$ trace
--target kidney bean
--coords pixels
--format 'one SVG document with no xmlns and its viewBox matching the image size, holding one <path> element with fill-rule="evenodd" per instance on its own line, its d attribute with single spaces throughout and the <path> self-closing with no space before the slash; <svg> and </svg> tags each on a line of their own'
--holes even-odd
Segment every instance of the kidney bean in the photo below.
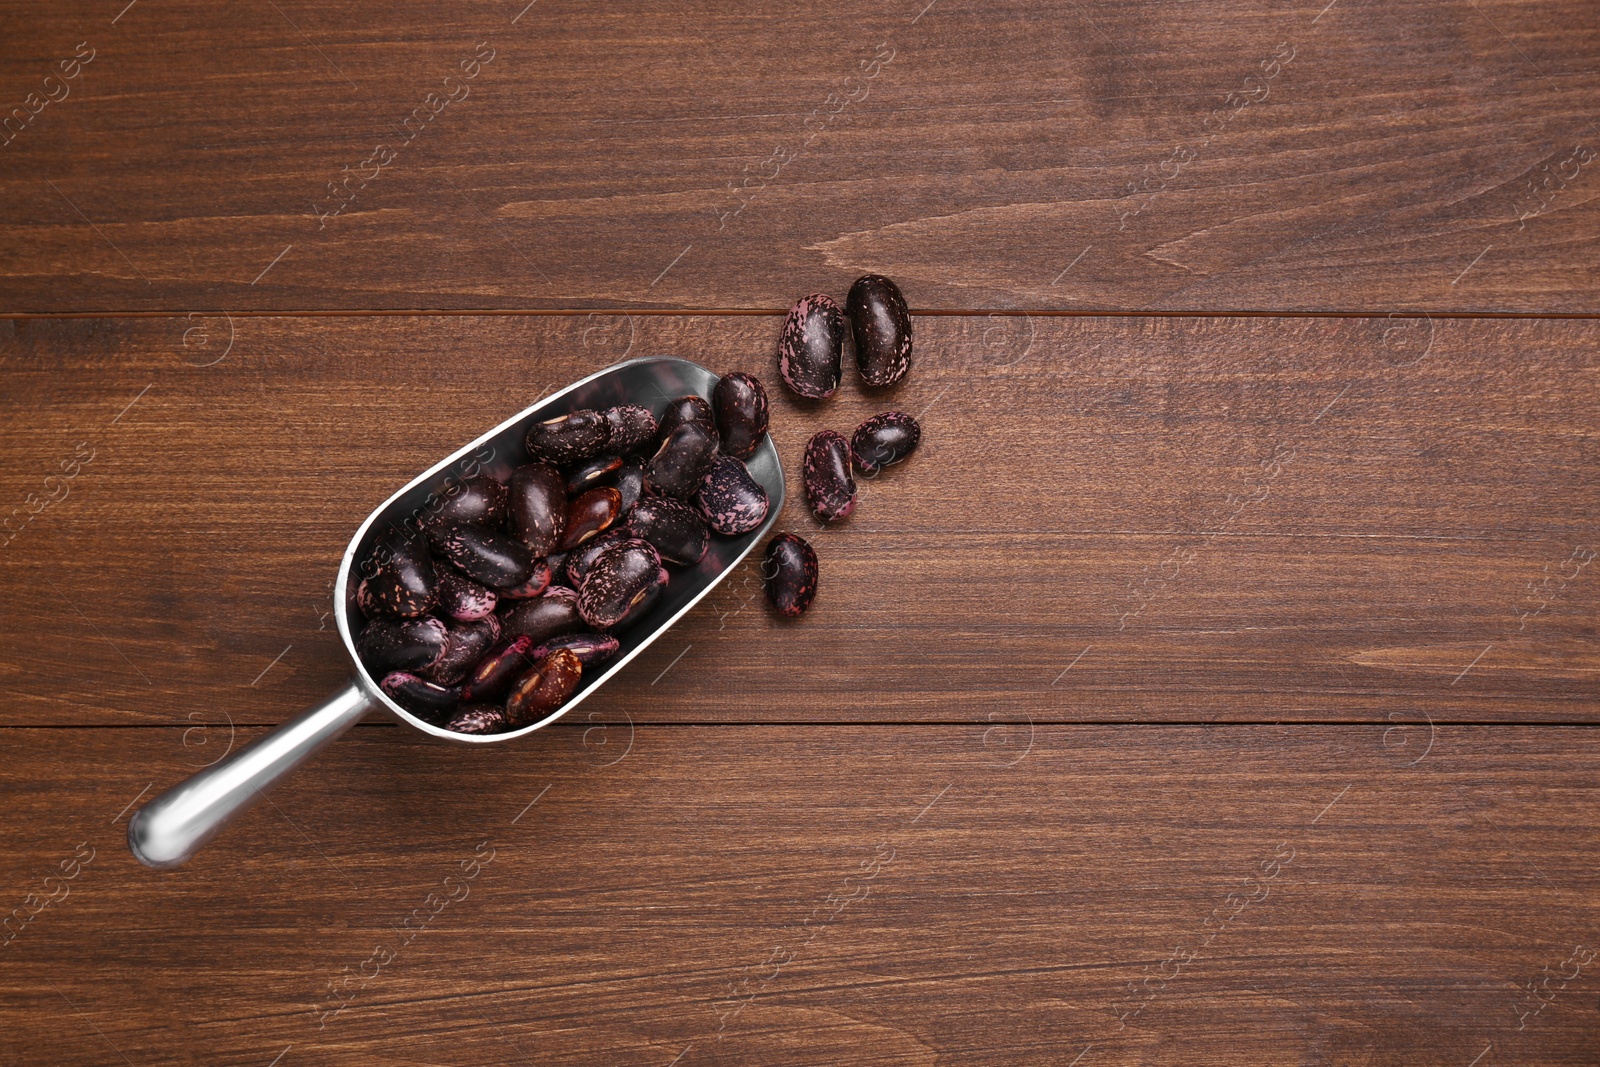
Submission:
<svg viewBox="0 0 1600 1067">
<path fill-rule="evenodd" d="M 900 411 L 889 411 L 871 417 L 858 427 L 851 438 L 851 451 L 856 467 L 864 473 L 875 473 L 887 466 L 901 462 L 917 448 L 921 435 L 921 426 L 914 417 Z"/>
<path fill-rule="evenodd" d="M 530 725 L 550 715 L 560 708 L 576 689 L 582 674 L 582 665 L 576 654 L 569 650 L 559 649 L 516 680 L 506 700 L 507 719 L 513 727 Z"/>
<path fill-rule="evenodd" d="M 460 698 L 463 704 L 500 699 L 514 680 L 537 662 L 530 654 L 536 643 L 526 635 L 519 635 L 496 645 L 471 668 L 463 683 Z"/>
<path fill-rule="evenodd" d="M 813 436 L 806 447 L 803 460 L 802 477 L 804 488 L 814 514 L 824 523 L 838 522 L 850 515 L 856 504 L 856 486 L 852 475 L 849 443 L 838 433 L 825 430 Z"/>
<path fill-rule="evenodd" d="M 540 597 L 516 602 L 502 617 L 503 633 L 508 636 L 527 636 L 536 644 L 558 635 L 579 630 L 583 622 L 578 609 L 578 592 L 565 587 L 552 585 Z"/>
<path fill-rule="evenodd" d="M 391 529 L 377 538 L 362 570 L 366 577 L 368 602 L 385 614 L 408 618 L 424 615 L 437 604 L 437 575 L 424 538 L 420 536 L 410 537 L 399 531 Z"/>
<path fill-rule="evenodd" d="M 406 710 L 426 719 L 435 719 L 454 709 L 459 699 L 459 688 L 442 686 L 410 673 L 397 671 L 386 675 L 379 686 L 389 697 Z"/>
<path fill-rule="evenodd" d="M 369 621 L 355 642 L 358 654 L 371 675 L 380 677 L 394 671 L 413 671 L 426 668 L 440 657 L 446 647 L 447 629 L 444 623 L 434 618 L 396 620 L 380 616 Z"/>
<path fill-rule="evenodd" d="M 625 629 L 638 622 L 653 609 L 668 585 L 670 576 L 664 567 L 659 569 L 654 580 L 641 596 L 637 597 L 632 605 L 613 627 L 613 629 Z"/>
<path fill-rule="evenodd" d="M 608 424 L 609 437 L 608 446 L 612 452 L 625 456 L 635 451 L 658 435 L 658 424 L 650 409 L 637 405 L 621 405 L 604 410 L 603 414 Z"/>
<path fill-rule="evenodd" d="M 643 467 L 636 464 L 629 464 L 620 469 L 614 478 L 613 485 L 619 492 L 621 499 L 621 506 L 619 512 L 619 520 L 627 517 L 643 495 L 644 473 Z"/>
<path fill-rule="evenodd" d="M 527 580 L 514 586 L 505 587 L 496 591 L 501 601 L 510 600 L 530 599 L 541 595 L 552 582 L 554 569 L 548 558 L 535 560 L 532 574 Z"/>
<path fill-rule="evenodd" d="M 621 509 L 621 494 L 614 488 L 605 486 L 588 490 L 570 503 L 566 530 L 558 546 L 560 551 L 570 551 L 610 527 L 615 521 Z"/>
<path fill-rule="evenodd" d="M 445 728 L 455 732 L 467 734 L 489 734 L 503 732 L 509 725 L 504 707 L 488 704 L 474 704 L 460 707 L 445 724 Z"/>
<path fill-rule="evenodd" d="M 840 383 L 842 372 L 842 348 L 846 326 L 845 316 L 837 302 L 825 294 L 813 294 L 802 298 L 791 308 L 781 330 L 777 347 L 779 373 L 784 382 L 799 396 L 809 399 L 823 399 L 832 396 Z"/>
<path fill-rule="evenodd" d="M 725 535 L 740 535 L 756 529 L 766 517 L 769 507 L 767 490 L 750 474 L 743 461 L 724 455 L 717 455 L 709 469 L 695 498 L 700 510 L 713 530 Z"/>
<path fill-rule="evenodd" d="M 557 637 L 543 643 L 530 654 L 535 661 L 545 658 L 561 648 L 575 653 L 585 668 L 600 664 L 615 654 L 621 646 L 617 638 L 609 635 L 592 633 L 579 633 Z"/>
<path fill-rule="evenodd" d="M 457 685 L 463 681 L 474 666 L 485 656 L 498 640 L 501 632 L 501 624 L 498 617 L 491 615 L 479 620 L 448 627 L 444 651 L 435 662 L 417 672 L 428 681 L 447 686 Z"/>
<path fill-rule="evenodd" d="M 593 487 L 610 484 L 615 473 L 623 467 L 623 459 L 620 455 L 608 454 L 593 459 L 576 469 L 567 479 L 566 490 L 569 495 L 577 495 Z"/>
<path fill-rule="evenodd" d="M 509 507 L 514 531 L 535 556 L 544 556 L 555 550 L 564 531 L 568 512 L 568 504 L 564 479 L 559 470 L 545 463 L 532 463 L 518 468 L 512 473 L 509 491 Z"/>
<path fill-rule="evenodd" d="M 497 527 L 507 516 L 507 488 L 491 477 L 481 475 L 449 483 L 444 490 L 430 499 L 428 513 L 423 521 L 424 525 L 442 525 L 465 524 Z"/>
<path fill-rule="evenodd" d="M 428 532 L 429 541 L 438 553 L 475 581 L 496 588 L 518 586 L 534 575 L 535 557 L 523 542 L 504 534 L 471 525 L 459 525 L 447 527 L 431 527 Z"/>
<path fill-rule="evenodd" d="M 713 407 L 722 450 L 727 454 L 741 460 L 753 455 L 768 429 L 769 407 L 766 392 L 758 378 L 740 371 L 722 376 L 713 391 Z"/>
<path fill-rule="evenodd" d="M 705 521 L 693 508 L 669 498 L 647 498 L 639 502 L 628 519 L 627 528 L 633 535 L 650 543 L 664 560 L 681 565 L 694 565 L 704 558 L 710 544 L 710 534 Z"/>
<path fill-rule="evenodd" d="M 571 465 L 588 459 L 606 450 L 610 442 L 610 424 L 603 413 L 589 409 L 583 409 L 534 424 L 526 433 L 525 444 L 530 457 L 544 460 L 559 466 Z"/>
<path fill-rule="evenodd" d="M 763 574 L 767 599 L 781 616 L 792 618 L 800 616 L 809 608 L 816 594 L 818 585 L 818 562 L 814 549 L 803 539 L 791 533 L 781 533 L 769 541 L 764 557 Z"/>
<path fill-rule="evenodd" d="M 717 423 L 711 404 L 702 396 L 690 394 L 674 399 L 668 403 L 659 424 L 658 437 L 665 438 L 680 426 L 689 423 L 699 424 L 715 437 L 717 433 Z"/>
<path fill-rule="evenodd" d="M 645 485 L 647 490 L 685 502 L 696 492 L 717 451 L 717 437 L 699 423 L 685 423 L 672 430 L 646 468 Z"/>
<path fill-rule="evenodd" d="M 661 566 L 660 555 L 648 542 L 632 539 L 608 546 L 590 565 L 578 589 L 578 611 L 584 622 L 599 629 L 608 629 L 622 621 L 631 609 L 645 597 L 658 582 Z"/>
<path fill-rule="evenodd" d="M 865 383 L 876 388 L 901 381 L 909 371 L 913 347 L 912 322 L 904 298 L 894 281 L 879 275 L 867 275 L 857 280 L 850 289 L 847 300 L 858 368 Z"/>
<path fill-rule="evenodd" d="M 564 574 L 568 584 L 575 589 L 579 587 L 592 561 L 611 544 L 628 539 L 634 536 L 628 529 L 614 525 L 610 529 L 568 553 L 564 570 Z"/>
<path fill-rule="evenodd" d="M 494 590 L 470 579 L 452 569 L 440 569 L 438 585 L 438 611 L 450 618 L 459 621 L 468 621 L 492 615 L 498 602 L 498 595 Z"/>
</svg>

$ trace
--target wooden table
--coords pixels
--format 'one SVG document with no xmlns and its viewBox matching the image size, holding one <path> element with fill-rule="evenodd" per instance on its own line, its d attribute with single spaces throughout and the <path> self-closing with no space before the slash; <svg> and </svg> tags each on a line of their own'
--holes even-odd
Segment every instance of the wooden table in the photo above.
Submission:
<svg viewBox="0 0 1600 1067">
<path fill-rule="evenodd" d="M 5 6 L 0 258 L 0 479 L 5 837 L 0 1059 L 8 1063 L 801 1065 L 1594 1064 L 1600 1057 L 1600 744 L 1596 738 L 1600 251 L 1600 24 L 1579 0 L 1183 4 L 943 0 L 796 8 L 702 3 L 71 3 Z M 362 517 L 415 471 L 556 387 L 625 356 L 665 353 L 762 375 L 775 388 L 774 436 L 792 471 L 805 438 L 891 406 L 923 415 L 926 445 L 912 462 L 868 483 L 849 523 L 820 530 L 794 496 L 781 523 L 816 543 L 823 591 L 798 625 L 773 618 L 749 564 L 570 720 L 512 746 L 440 746 L 387 722 L 364 723 L 179 871 L 144 870 L 122 843 L 132 807 L 327 694 L 345 675 L 330 615 L 335 560 Z M 772 348 L 786 306 L 872 270 L 898 278 L 918 315 L 915 371 L 895 393 L 802 408 L 777 393 Z"/>
</svg>

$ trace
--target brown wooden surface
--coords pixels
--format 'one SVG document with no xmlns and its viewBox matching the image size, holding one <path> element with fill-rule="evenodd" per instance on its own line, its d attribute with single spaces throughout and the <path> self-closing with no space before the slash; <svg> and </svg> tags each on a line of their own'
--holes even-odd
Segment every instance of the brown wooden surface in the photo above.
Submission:
<svg viewBox="0 0 1600 1067">
<path fill-rule="evenodd" d="M 59 1064 L 300 1064 L 1405 1065 L 1593 1064 L 1600 1059 L 1600 887 L 1596 886 L 1597 468 L 1600 28 L 1582 0 L 1265 3 L 720 4 L 217 5 L 0 3 L 0 120 L 75 52 L 95 56 L 0 152 L 0 743 L 1 842 L 0 1062 Z M 626 356 L 664 353 L 767 377 L 792 491 L 783 526 L 813 539 L 822 561 L 822 594 L 805 620 L 780 626 L 746 565 L 566 724 L 485 751 L 432 743 L 381 720 L 362 725 L 177 872 L 138 868 L 121 841 L 136 805 L 325 696 L 346 674 L 328 612 L 338 554 L 367 512 L 419 469 L 553 389 Z M 917 314 L 917 368 L 897 391 L 802 410 L 775 389 L 771 347 L 788 303 L 873 269 L 898 278 Z M 870 483 L 848 524 L 817 529 L 792 479 L 801 442 L 892 405 L 922 416 L 927 439 L 914 460 Z M 312 205 L 381 143 L 397 153 L 344 211 L 319 225 Z M 494 52 L 413 138 L 400 124 L 463 60 Z"/>
<path fill-rule="evenodd" d="M 901 278 L 920 307 L 1600 311 L 1592 263 L 1600 248 L 1598 27 L 1585 0 L 1389 3 L 1382 0 L 1160 4 L 1147 2 L 843 3 L 789 9 L 688 0 L 603 7 L 564 0 L 438 5 L 123 3 L 10 3 L 0 105 L 18 107 L 81 41 L 95 52 L 63 101 L 47 105 L 0 154 L 6 238 L 0 274 L 7 310 L 587 307 L 781 308 L 812 287 L 842 289 L 867 269 Z M 430 123 L 400 125 L 483 41 L 495 56 Z M 375 175 L 339 217 L 318 222 L 346 168 Z M 381 170 L 368 161 L 379 144 L 396 154 Z"/>
</svg>

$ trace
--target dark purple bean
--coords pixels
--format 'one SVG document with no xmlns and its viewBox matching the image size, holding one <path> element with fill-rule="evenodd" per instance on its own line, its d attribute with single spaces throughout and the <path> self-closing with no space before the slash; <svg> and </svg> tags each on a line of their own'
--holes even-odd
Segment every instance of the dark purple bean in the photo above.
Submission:
<svg viewBox="0 0 1600 1067">
<path fill-rule="evenodd" d="M 430 528 L 428 534 L 430 543 L 439 554 L 475 581 L 494 588 L 513 587 L 525 582 L 534 574 L 535 558 L 526 544 L 508 535 L 470 525 L 460 525 L 440 528 Z"/>
<path fill-rule="evenodd" d="M 459 621 L 468 621 L 492 615 L 498 602 L 498 595 L 494 590 L 470 579 L 451 568 L 441 568 L 439 573 L 438 592 L 438 609 L 440 613 Z"/>
<path fill-rule="evenodd" d="M 451 712 L 458 704 L 460 688 L 442 686 L 410 673 L 398 671 L 386 675 L 379 685 L 387 695 L 404 709 L 428 720 L 438 719 Z"/>
<path fill-rule="evenodd" d="M 443 525 L 466 524 L 497 527 L 507 516 L 507 488 L 491 477 L 481 475 L 446 484 L 446 488 L 430 499 L 423 525 Z"/>
<path fill-rule="evenodd" d="M 570 503 L 566 530 L 558 547 L 560 551 L 569 551 L 589 540 L 608 528 L 616 521 L 621 509 L 621 494 L 614 488 L 607 486 L 588 490 Z"/>
<path fill-rule="evenodd" d="M 656 437 L 658 433 L 657 421 L 649 409 L 638 405 L 622 405 L 606 409 L 603 414 L 608 424 L 609 434 L 608 448 L 613 452 L 624 456 L 635 451 Z"/>
<path fill-rule="evenodd" d="M 394 671 L 414 671 L 428 667 L 440 657 L 446 647 L 447 629 L 443 622 L 434 618 L 396 620 L 380 616 L 371 620 L 355 642 L 357 653 L 370 674 L 379 678 Z"/>
<path fill-rule="evenodd" d="M 697 505 L 712 529 L 724 535 L 739 535 L 755 530 L 766 517 L 769 507 L 769 499 L 765 488 L 751 476 L 743 461 L 724 455 L 717 455 L 696 496 Z"/>
<path fill-rule="evenodd" d="M 639 502 L 628 519 L 628 529 L 635 536 L 650 543 L 664 560 L 681 565 L 694 565 L 704 558 L 710 543 L 710 534 L 705 521 L 693 508 L 670 498 L 647 498 Z"/>
<path fill-rule="evenodd" d="M 428 680 L 441 685 L 459 685 L 497 642 L 501 633 L 501 624 L 498 617 L 491 615 L 473 622 L 466 622 L 448 628 L 445 650 L 434 663 L 418 672 Z"/>
<path fill-rule="evenodd" d="M 487 704 L 475 704 L 461 707 L 445 725 L 445 729 L 464 734 L 489 734 L 501 732 L 507 729 L 509 724 L 504 708 L 497 705 Z"/>
<path fill-rule="evenodd" d="M 534 560 L 533 571 L 529 578 L 518 585 L 506 587 L 496 591 L 501 601 L 530 599 L 542 595 L 553 579 L 553 567 L 547 559 Z"/>
<path fill-rule="evenodd" d="M 387 614 L 377 602 L 370 591 L 369 580 L 363 579 L 357 587 L 355 597 L 355 605 L 367 619 L 371 619 L 381 614 Z"/>
<path fill-rule="evenodd" d="M 644 473 L 642 466 L 630 464 L 623 467 L 617 474 L 613 483 L 621 497 L 621 507 L 619 513 L 619 520 L 628 516 L 643 495 Z"/>
<path fill-rule="evenodd" d="M 781 533 L 769 541 L 764 557 L 763 574 L 767 598 L 779 615 L 791 618 L 800 616 L 808 609 L 816 594 L 818 585 L 818 561 L 814 550 L 804 539 L 789 533 Z"/>
<path fill-rule="evenodd" d="M 561 648 L 516 680 L 506 700 L 507 718 L 514 727 L 530 725 L 551 715 L 561 707 L 576 689 L 582 675 L 582 665 L 577 655 L 568 650 Z"/>
<path fill-rule="evenodd" d="M 768 430 L 769 406 L 765 389 L 759 379 L 741 372 L 733 372 L 721 378 L 713 391 L 713 407 L 722 450 L 727 454 L 739 459 L 746 459 L 753 454 Z"/>
<path fill-rule="evenodd" d="M 536 645 L 557 635 L 576 631 L 582 628 L 583 621 L 578 610 L 578 592 L 561 586 L 551 586 L 539 597 L 529 600 L 518 601 L 502 617 L 503 632 L 507 637 L 528 636 Z"/>
<path fill-rule="evenodd" d="M 568 584 L 575 589 L 580 586 L 590 564 L 610 545 L 619 541 L 627 540 L 634 536 L 628 529 L 613 525 L 613 528 L 573 550 L 567 555 L 564 573 Z"/>
<path fill-rule="evenodd" d="M 537 662 L 530 654 L 534 646 L 533 640 L 526 636 L 518 636 L 500 643 L 478 661 L 470 670 L 462 686 L 461 699 L 463 703 L 499 700 L 514 680 Z"/>
<path fill-rule="evenodd" d="M 847 301 L 858 368 L 865 383 L 875 387 L 890 385 L 903 379 L 909 371 L 913 346 L 912 323 L 904 298 L 894 281 L 879 275 L 867 275 L 857 280 L 848 292 Z"/>
<path fill-rule="evenodd" d="M 660 495 L 686 501 L 696 492 L 717 451 L 717 438 L 698 423 L 686 423 L 672 430 L 646 468 L 645 485 L 647 489 Z"/>
<path fill-rule="evenodd" d="M 901 462 L 915 450 L 920 442 L 921 428 L 916 418 L 900 411 L 889 411 L 871 417 L 858 427 L 851 438 L 851 451 L 856 467 L 864 473 L 875 473 L 887 466 Z"/>
<path fill-rule="evenodd" d="M 667 587 L 671 577 L 665 568 L 661 568 L 655 579 L 642 596 L 638 597 L 622 618 L 614 625 L 612 629 L 624 629 L 636 623 L 652 610 Z"/>
<path fill-rule="evenodd" d="M 851 514 L 856 504 L 856 486 L 852 475 L 849 443 L 838 433 L 825 430 L 814 435 L 806 446 L 803 462 L 802 477 L 805 492 L 814 514 L 825 523 L 838 522 Z"/>
<path fill-rule="evenodd" d="M 779 373 L 784 382 L 799 396 L 809 399 L 823 399 L 833 395 L 840 383 L 842 372 L 842 349 L 846 328 L 845 313 L 831 297 L 818 293 L 801 298 L 791 309 L 782 327 L 777 348 Z"/>
<path fill-rule="evenodd" d="M 565 529 L 568 505 L 564 479 L 559 470 L 545 463 L 533 463 L 517 468 L 510 477 L 509 506 L 514 531 L 535 556 L 544 556 L 555 550 Z"/>
<path fill-rule="evenodd" d="M 578 590 L 578 610 L 584 622 L 599 629 L 608 629 L 621 621 L 638 602 L 657 584 L 661 568 L 660 555 L 648 542 L 634 539 L 608 546 L 590 565 Z"/>
<path fill-rule="evenodd" d="M 584 461 L 607 450 L 610 439 L 610 425 L 605 415 L 591 409 L 583 409 L 531 425 L 526 433 L 525 444 L 530 457 L 544 460 L 559 466 L 567 466 Z"/>
<path fill-rule="evenodd" d="M 366 577 L 370 602 L 383 613 L 406 618 L 422 616 L 437 604 L 437 575 L 424 537 L 391 529 L 377 539 L 361 571 Z"/>
<path fill-rule="evenodd" d="M 594 459 L 582 465 L 567 478 L 566 490 L 569 495 L 576 495 L 596 486 L 611 484 L 613 475 L 623 467 L 623 458 L 618 455 L 605 455 Z"/>
<path fill-rule="evenodd" d="M 680 426 L 689 423 L 694 423 L 702 426 L 714 436 L 717 432 L 717 424 L 711 404 L 702 396 L 690 394 L 675 399 L 669 402 L 661 418 L 657 436 L 665 438 Z"/>
<path fill-rule="evenodd" d="M 532 652 L 531 656 L 535 661 L 545 658 L 560 649 L 567 649 L 576 655 L 585 668 L 600 664 L 615 654 L 621 648 L 618 639 L 610 635 L 590 633 L 577 633 L 554 638 L 542 644 Z"/>
</svg>

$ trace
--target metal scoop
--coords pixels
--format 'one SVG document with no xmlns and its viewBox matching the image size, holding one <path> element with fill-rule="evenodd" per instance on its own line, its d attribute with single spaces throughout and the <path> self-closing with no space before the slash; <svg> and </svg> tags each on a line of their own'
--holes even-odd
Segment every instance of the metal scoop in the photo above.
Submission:
<svg viewBox="0 0 1600 1067">
<path fill-rule="evenodd" d="M 756 531 L 734 538 L 714 536 L 706 557 L 693 568 L 675 568 L 668 586 L 649 613 L 617 635 L 621 648 L 600 672 L 584 676 L 579 688 L 561 709 L 537 723 L 504 733 L 472 735 L 452 732 L 418 718 L 388 698 L 357 657 L 353 642 L 361 618 L 354 602 L 360 567 L 381 531 L 423 515 L 453 481 L 483 472 L 502 478 L 528 460 L 523 440 L 528 425 L 576 410 L 637 403 L 660 415 L 669 399 L 692 393 L 709 399 L 719 376 L 692 362 L 667 356 L 626 361 L 583 379 L 516 415 L 429 469 L 393 495 L 361 524 L 341 559 L 335 597 L 337 631 L 352 665 L 352 682 L 318 706 L 172 788 L 145 805 L 129 823 L 129 848 L 144 865 L 161 868 L 178 866 L 260 797 L 260 793 L 343 734 L 373 708 L 380 708 L 424 734 L 463 744 L 490 744 L 518 739 L 562 717 L 606 682 L 703 598 L 772 528 L 785 500 L 785 481 L 776 448 L 768 435 L 746 465 L 771 499 L 766 519 Z"/>
</svg>

